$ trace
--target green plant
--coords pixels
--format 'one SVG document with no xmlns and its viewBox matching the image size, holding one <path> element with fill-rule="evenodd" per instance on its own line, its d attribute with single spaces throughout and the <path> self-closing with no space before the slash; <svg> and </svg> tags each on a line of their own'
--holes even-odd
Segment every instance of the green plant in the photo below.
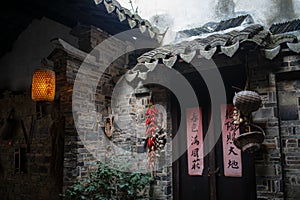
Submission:
<svg viewBox="0 0 300 200">
<path fill-rule="evenodd" d="M 97 170 L 91 173 L 88 179 L 78 181 L 67 189 L 65 199 L 80 200 L 86 200 L 84 199 L 93 200 L 129 200 L 143 198 L 145 190 L 149 189 L 150 184 L 153 180 L 150 174 L 145 174 L 138 172 L 127 172 L 123 170 L 118 170 L 102 163 L 99 163 Z"/>
</svg>

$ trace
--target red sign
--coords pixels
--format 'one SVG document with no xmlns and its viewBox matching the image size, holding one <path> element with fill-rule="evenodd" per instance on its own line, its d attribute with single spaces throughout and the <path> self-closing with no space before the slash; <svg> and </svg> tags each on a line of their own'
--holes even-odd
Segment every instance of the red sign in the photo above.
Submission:
<svg viewBox="0 0 300 200">
<path fill-rule="evenodd" d="M 189 175 L 193 176 L 194 175 L 202 175 L 204 166 L 203 153 L 203 139 L 202 118 L 202 112 L 200 107 L 195 107 L 197 108 L 191 108 L 187 109 L 186 114 L 187 133 L 188 161 L 188 171 Z"/>
<path fill-rule="evenodd" d="M 241 177 L 242 175 L 242 165 L 241 152 L 233 143 L 233 139 L 238 136 L 240 135 L 239 126 L 234 124 L 233 115 L 234 110 L 234 106 L 230 104 L 226 105 L 222 105 L 221 108 L 222 118 L 221 116 L 222 124 L 222 131 L 223 151 L 224 173 L 225 176 L 237 177 Z"/>
</svg>

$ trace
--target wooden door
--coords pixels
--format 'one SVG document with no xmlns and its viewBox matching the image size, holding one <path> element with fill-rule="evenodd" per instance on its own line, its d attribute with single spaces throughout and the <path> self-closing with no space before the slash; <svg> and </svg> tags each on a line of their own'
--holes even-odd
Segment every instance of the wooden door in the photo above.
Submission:
<svg viewBox="0 0 300 200">
<path fill-rule="evenodd" d="M 242 177 L 224 177 L 224 169 L 223 158 L 223 153 L 222 140 L 220 137 L 213 151 L 204 158 L 204 171 L 202 176 L 188 176 L 187 153 L 186 151 L 173 165 L 173 182 L 174 200 L 195 200 L 197 199 L 202 200 L 252 200 L 256 199 L 255 171 L 254 168 L 254 160 L 253 156 L 242 152 Z M 210 101 L 207 89 L 202 79 L 197 75 L 190 74 L 186 77 L 191 83 L 198 97 L 199 104 L 202 108 L 203 123 L 202 121 L 204 136 L 205 136 L 211 115 L 210 110 Z M 234 73 L 237 73 L 240 78 L 236 79 L 232 79 L 233 72 L 230 68 L 222 71 L 221 72 L 224 81 L 229 104 L 232 100 L 234 93 L 232 86 L 238 87 L 245 84 L 244 83 L 243 77 L 239 75 L 244 72 L 241 66 L 238 71 L 235 67 Z M 173 129 L 176 129 L 181 117 L 185 118 L 185 113 L 180 113 L 180 104 L 173 99 L 172 106 Z M 187 145 L 183 141 L 180 145 Z M 174 135 L 177 130 L 173 130 Z M 172 149 L 177 148 L 175 145 Z M 221 120 L 221 115 L 219 113 L 220 118 Z M 185 133 L 179 133 L 184 135 Z"/>
</svg>

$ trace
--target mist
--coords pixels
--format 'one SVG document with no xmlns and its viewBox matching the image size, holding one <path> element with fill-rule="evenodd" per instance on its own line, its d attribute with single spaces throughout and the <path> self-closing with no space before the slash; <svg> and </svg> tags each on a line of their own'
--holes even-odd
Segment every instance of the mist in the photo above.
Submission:
<svg viewBox="0 0 300 200">
<path fill-rule="evenodd" d="M 206 23 L 212 21 L 218 21 L 223 20 L 229 17 L 232 17 L 243 14 L 251 14 L 255 21 L 268 27 L 273 23 L 278 22 L 282 22 L 300 17 L 300 0 L 251 0 L 253 1 L 245 0 L 168 0 L 132 0 L 134 8 L 138 7 L 138 13 L 142 18 L 149 19 L 153 19 L 155 15 L 168 16 L 168 20 L 170 21 L 168 28 L 173 31 L 177 31 L 201 26 Z M 118 0 L 125 7 L 130 8 L 129 0 Z M 292 13 L 290 9 L 292 9 Z"/>
</svg>

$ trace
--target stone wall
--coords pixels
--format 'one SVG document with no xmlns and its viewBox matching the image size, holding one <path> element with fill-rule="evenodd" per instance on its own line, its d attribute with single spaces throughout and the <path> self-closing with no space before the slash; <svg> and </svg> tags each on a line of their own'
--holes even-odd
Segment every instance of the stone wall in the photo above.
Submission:
<svg viewBox="0 0 300 200">
<path fill-rule="evenodd" d="M 50 200 L 60 199 L 62 184 L 62 174 L 64 121 L 58 112 L 58 105 L 54 103 L 50 105 L 38 104 L 32 101 L 29 94 L 14 94 L 9 92 L 5 92 L 0 99 L 1 140 L 0 147 L 0 193 L 1 199 L 18 200 L 34 199 L 41 200 L 52 199 Z M 13 115 L 13 127 L 11 130 L 5 129 L 7 117 L 12 109 L 14 110 Z M 24 125 L 22 128 L 22 121 Z"/>
<path fill-rule="evenodd" d="M 61 111 L 66 120 L 65 127 L 64 178 L 64 190 L 76 180 L 88 177 L 90 172 L 97 166 L 97 161 L 105 162 L 114 166 L 122 165 L 126 163 L 131 165 L 131 170 L 138 171 L 147 172 L 147 154 L 144 148 L 145 130 L 145 114 L 149 98 L 147 96 L 142 99 L 136 98 L 132 93 L 137 86 L 137 82 L 128 83 L 122 76 L 126 73 L 127 59 L 125 54 L 113 62 L 105 71 L 101 71 L 99 67 L 104 64 L 100 58 L 102 56 L 108 56 L 121 48 L 126 48 L 127 44 L 122 45 L 122 42 L 118 41 L 119 46 L 111 46 L 107 47 L 105 54 L 94 51 L 90 56 L 89 60 L 84 60 L 64 49 L 56 49 L 51 55 L 51 59 L 54 63 L 57 76 L 57 82 L 58 94 L 61 106 Z M 150 195 L 155 197 L 155 199 L 172 199 L 171 187 L 172 168 L 171 165 L 171 147 L 169 142 L 166 149 L 168 149 L 161 152 L 157 164 L 157 175 L 155 183 L 150 191 Z M 73 34 L 82 37 L 79 41 L 80 49 L 87 51 L 92 49 L 108 35 L 102 31 L 93 27 L 77 28 L 73 30 Z M 161 105 L 167 111 L 169 111 L 168 98 L 168 94 L 163 88 L 153 87 L 153 98 L 154 102 Z M 104 133 L 104 123 L 107 118 L 113 116 L 115 120 L 112 138 L 109 139 Z M 170 122 L 170 113 L 167 112 L 166 119 Z M 168 129 L 171 128 L 169 122 Z"/>
<path fill-rule="evenodd" d="M 299 158 L 299 140 L 300 136 L 299 127 L 300 122 L 299 117 L 299 78 L 297 78 L 299 67 L 299 55 L 293 56 L 279 57 L 272 61 L 268 61 L 259 56 L 253 56 L 249 61 L 250 72 L 251 70 L 250 79 L 251 89 L 260 93 L 263 101 L 262 107 L 258 111 L 253 114 L 253 121 L 261 126 L 265 130 L 266 136 L 262 148 L 256 155 L 256 167 L 257 193 L 258 199 L 264 200 L 269 199 L 299 199 L 300 183 L 299 179 L 300 175 L 299 169 L 300 165 Z"/>
</svg>

